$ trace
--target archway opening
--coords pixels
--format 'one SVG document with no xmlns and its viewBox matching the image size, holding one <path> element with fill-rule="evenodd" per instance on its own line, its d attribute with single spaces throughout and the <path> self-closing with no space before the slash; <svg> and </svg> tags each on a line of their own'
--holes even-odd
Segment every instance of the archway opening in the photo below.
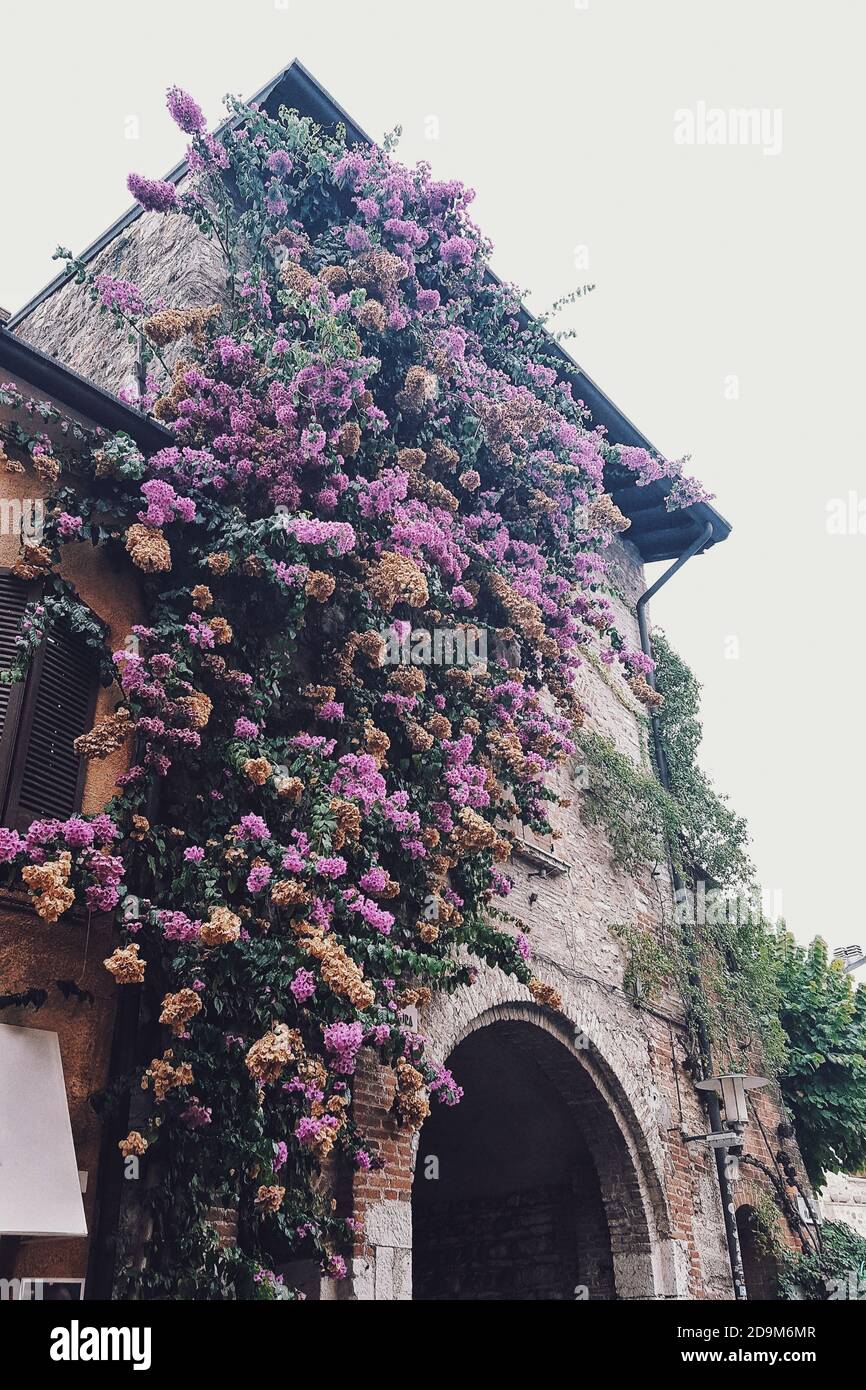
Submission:
<svg viewBox="0 0 866 1390">
<path fill-rule="evenodd" d="M 652 1296 L 648 1232 L 636 1176 L 613 1114 L 578 1058 L 545 1030 L 527 1022 L 500 1021 L 478 1028 L 455 1049 L 447 1063 L 465 1094 L 457 1109 L 436 1106 L 420 1133 L 413 1189 L 413 1297 L 420 1300 L 565 1300 Z M 618 1288 L 625 1266 L 640 1268 L 647 1287 Z"/>
<path fill-rule="evenodd" d="M 735 1211 L 747 1296 L 750 1301 L 777 1301 L 779 1296 L 776 1264 L 771 1255 L 762 1243 L 755 1209 L 749 1205 L 742 1205 Z"/>
</svg>

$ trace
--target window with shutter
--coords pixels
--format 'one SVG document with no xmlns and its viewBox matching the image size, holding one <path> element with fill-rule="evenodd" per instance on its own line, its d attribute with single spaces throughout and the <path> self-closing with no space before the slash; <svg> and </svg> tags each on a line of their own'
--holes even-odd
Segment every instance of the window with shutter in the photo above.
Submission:
<svg viewBox="0 0 866 1390">
<path fill-rule="evenodd" d="M 85 763 L 74 752 L 74 740 L 91 727 L 96 695 L 96 664 L 86 644 L 72 634 L 61 632 L 49 636 L 34 656 L 25 682 L 0 687 L 0 716 L 3 722 L 0 737 L 0 790 L 3 824 L 23 831 L 35 818 L 66 818 L 80 806 Z M 14 657 L 14 641 L 25 604 L 31 596 L 30 588 L 8 574 L 0 574 L 0 666 L 7 668 Z"/>
</svg>

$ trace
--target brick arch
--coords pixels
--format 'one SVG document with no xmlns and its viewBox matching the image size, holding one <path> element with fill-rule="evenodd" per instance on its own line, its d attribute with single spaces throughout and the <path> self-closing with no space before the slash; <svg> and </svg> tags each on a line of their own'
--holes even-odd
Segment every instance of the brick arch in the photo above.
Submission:
<svg viewBox="0 0 866 1390">
<path fill-rule="evenodd" d="M 479 983 L 451 997 L 437 998 L 422 1023 L 431 1043 L 430 1056 L 444 1062 L 459 1045 L 481 1029 L 504 1024 L 518 1044 L 532 1052 L 533 1058 L 556 1088 L 584 1134 L 596 1168 L 611 1240 L 617 1298 L 661 1298 L 675 1293 L 666 1249 L 672 1230 L 659 1159 L 652 1152 L 652 1132 L 645 1129 L 629 1091 L 629 1083 L 618 1074 L 599 1046 L 599 1040 L 572 1020 L 516 996 L 516 983 L 490 975 L 482 984 L 488 1005 L 477 1012 Z"/>
<path fill-rule="evenodd" d="M 683 1297 L 688 1282 L 682 1241 L 673 1235 L 663 1180 L 665 1151 L 654 1113 L 649 1059 L 612 1031 L 589 998 L 567 998 L 563 1015 L 538 1007 L 518 983 L 483 968 L 474 983 L 450 996 L 437 995 L 420 1020 L 430 1060 L 445 1063 L 457 1046 L 479 1030 L 498 1023 L 519 1026 L 584 1133 L 598 1174 L 604 1213 L 610 1232 L 616 1297 L 626 1299 Z M 394 1122 L 394 1074 L 365 1053 L 360 1056 L 353 1087 L 353 1111 L 361 1129 L 384 1159 L 384 1169 L 352 1175 L 350 1207 L 361 1227 L 351 1264 L 351 1279 L 323 1297 L 396 1300 L 412 1298 L 412 1188 L 419 1136 Z M 577 1044 L 578 1029 L 590 1046 Z"/>
</svg>

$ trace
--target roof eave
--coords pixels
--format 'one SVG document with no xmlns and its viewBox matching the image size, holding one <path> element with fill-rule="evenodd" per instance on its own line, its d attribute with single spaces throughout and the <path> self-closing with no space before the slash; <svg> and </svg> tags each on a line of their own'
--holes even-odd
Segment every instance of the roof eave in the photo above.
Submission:
<svg viewBox="0 0 866 1390">
<path fill-rule="evenodd" d="M 652 483 L 641 501 L 640 517 L 632 516 L 626 505 L 621 509 L 632 518 L 632 526 L 625 536 L 633 541 L 645 563 L 677 558 L 710 522 L 713 531 L 703 550 L 725 540 L 733 528 L 709 503 L 699 503 L 670 513 L 664 503 L 672 484 Z M 309 72 L 297 58 L 250 98 L 250 104 L 260 105 L 272 114 L 281 106 L 293 107 L 325 127 L 343 123 L 351 143 L 375 143 Z M 603 426 L 611 443 L 644 448 L 654 453 L 659 452 L 559 343 L 550 338 L 563 362 L 563 375 L 570 380 L 579 399 L 587 406 L 594 424 Z M 100 253 L 115 237 L 143 213 L 138 204 L 129 209 L 83 252 L 79 259 L 86 263 Z M 34 309 L 70 278 L 68 271 L 57 276 L 8 320 L 8 328 L 16 328 Z M 183 159 L 167 174 L 166 179 L 177 184 L 187 170 L 187 162 Z M 236 125 L 238 117 L 231 117 L 218 127 L 217 134 Z M 126 409 L 116 398 L 111 397 L 121 409 Z M 528 322 L 532 317 L 524 310 Z"/>
<path fill-rule="evenodd" d="M 163 448 L 174 441 L 172 433 L 157 421 L 134 410 L 116 396 L 104 390 L 8 331 L 5 326 L 0 325 L 0 368 L 45 394 L 93 424 L 114 432 L 124 431 L 144 450 L 154 450 Z"/>
</svg>

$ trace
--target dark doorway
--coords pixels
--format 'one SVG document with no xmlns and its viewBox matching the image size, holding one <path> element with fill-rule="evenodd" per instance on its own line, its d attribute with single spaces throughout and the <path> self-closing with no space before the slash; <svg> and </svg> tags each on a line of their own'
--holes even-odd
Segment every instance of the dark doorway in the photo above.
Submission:
<svg viewBox="0 0 866 1390">
<path fill-rule="evenodd" d="M 465 1094 L 457 1109 L 436 1106 L 421 1132 L 413 1191 L 413 1296 L 420 1300 L 538 1300 L 613 1299 L 615 1294 L 610 1240 L 597 1172 L 577 1115 L 543 1063 L 548 1051 L 563 1054 L 559 1060 L 580 1071 L 580 1065 L 561 1045 L 530 1023 L 500 1023 L 480 1028 L 455 1049 L 447 1063 Z"/>
<path fill-rule="evenodd" d="M 778 1301 L 778 1283 L 775 1263 L 761 1242 L 755 1209 L 747 1205 L 742 1205 L 737 1210 L 736 1217 L 747 1296 L 750 1301 Z"/>
</svg>

